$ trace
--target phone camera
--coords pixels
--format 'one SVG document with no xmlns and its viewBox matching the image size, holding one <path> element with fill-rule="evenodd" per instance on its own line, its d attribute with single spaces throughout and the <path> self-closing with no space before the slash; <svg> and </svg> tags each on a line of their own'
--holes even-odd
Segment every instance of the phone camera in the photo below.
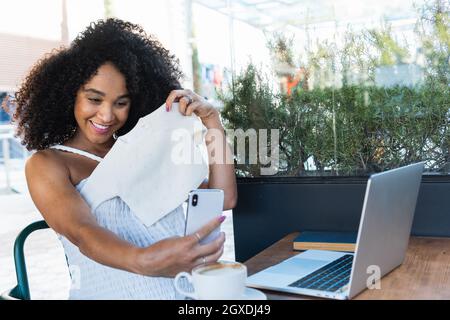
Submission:
<svg viewBox="0 0 450 320">
<path fill-rule="evenodd" d="M 198 201 L 198 195 L 196 194 L 194 194 L 192 200 L 192 205 L 195 206 L 197 205 Z"/>
</svg>

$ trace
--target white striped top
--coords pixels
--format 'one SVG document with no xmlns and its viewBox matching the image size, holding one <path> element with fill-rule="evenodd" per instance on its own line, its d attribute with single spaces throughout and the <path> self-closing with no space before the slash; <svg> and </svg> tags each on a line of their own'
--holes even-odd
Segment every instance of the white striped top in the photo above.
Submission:
<svg viewBox="0 0 450 320">
<path fill-rule="evenodd" d="M 155 277 L 144 276 L 102 265 L 83 255 L 75 245 L 62 235 L 58 235 L 65 252 L 72 280 L 69 299 L 184 299 L 184 296 L 179 295 L 176 291 L 173 284 L 173 278 Z M 154 224 L 148 227 L 142 223 L 119 197 L 104 201 L 93 213 L 99 225 L 111 231 L 121 238 L 139 247 L 147 247 L 163 239 L 176 236 L 183 236 L 185 219 L 184 211 L 181 205 Z M 82 155 L 100 162 L 102 158 L 81 150 L 61 145 L 56 145 L 51 148 L 57 149 Z M 83 197 L 82 188 L 88 177 L 75 186 Z M 185 280 L 182 285 L 186 290 L 191 291 L 190 285 Z"/>
</svg>

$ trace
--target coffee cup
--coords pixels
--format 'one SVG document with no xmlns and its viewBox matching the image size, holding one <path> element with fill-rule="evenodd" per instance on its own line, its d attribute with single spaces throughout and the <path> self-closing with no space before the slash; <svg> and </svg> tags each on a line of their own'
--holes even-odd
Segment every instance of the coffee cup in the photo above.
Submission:
<svg viewBox="0 0 450 320">
<path fill-rule="evenodd" d="M 244 295 L 247 276 L 247 269 L 245 265 L 238 262 L 226 261 L 218 261 L 216 263 L 198 266 L 193 269 L 190 274 L 186 272 L 182 272 L 176 275 L 174 282 L 176 290 L 183 295 L 198 300 L 226 300 L 239 299 Z M 191 283 L 194 289 L 194 292 L 187 292 L 180 287 L 179 280 L 185 277 Z"/>
</svg>

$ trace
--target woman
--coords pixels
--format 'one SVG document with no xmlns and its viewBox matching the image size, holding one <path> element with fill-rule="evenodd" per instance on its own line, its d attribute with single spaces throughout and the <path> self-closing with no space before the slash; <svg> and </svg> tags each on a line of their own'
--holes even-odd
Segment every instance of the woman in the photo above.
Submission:
<svg viewBox="0 0 450 320">
<path fill-rule="evenodd" d="M 146 35 L 139 26 L 116 19 L 109 19 L 91 25 L 77 37 L 69 48 L 54 52 L 36 64 L 17 93 L 17 109 L 15 115 L 19 135 L 27 149 L 37 151 L 27 161 L 25 171 L 30 193 L 35 204 L 49 225 L 59 236 L 64 248 L 72 278 L 71 299 L 178 299 L 172 279 L 179 271 L 188 271 L 197 265 L 216 261 L 223 254 L 224 234 L 208 245 L 200 245 L 199 241 L 222 223 L 225 217 L 215 219 L 192 235 L 184 236 L 184 214 L 181 206 L 168 214 L 150 227 L 143 225 L 119 197 L 104 202 L 92 212 L 83 198 L 82 187 L 97 165 L 113 146 L 116 137 L 128 133 L 141 117 L 150 113 L 166 102 L 167 110 L 178 100 L 180 112 L 187 116 L 196 114 L 208 130 L 206 140 L 211 129 L 219 130 L 225 140 L 218 112 L 200 96 L 188 90 L 181 89 L 178 80 L 181 74 L 173 57 L 154 39 Z M 209 179 L 199 187 L 224 189 L 224 211 L 235 206 L 237 196 L 233 164 L 211 163 Z"/>
</svg>

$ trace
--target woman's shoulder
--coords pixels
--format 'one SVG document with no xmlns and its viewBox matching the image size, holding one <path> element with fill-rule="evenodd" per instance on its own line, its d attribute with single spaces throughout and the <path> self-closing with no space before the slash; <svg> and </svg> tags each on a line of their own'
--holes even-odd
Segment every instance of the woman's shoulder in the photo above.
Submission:
<svg viewBox="0 0 450 320">
<path fill-rule="evenodd" d="M 57 178 L 58 177 L 65 178 L 70 177 L 70 172 L 68 167 L 66 163 L 62 157 L 58 153 L 50 149 L 46 149 L 37 151 L 30 156 L 27 160 L 25 166 L 25 173 L 28 178 L 32 176 L 49 177 Z"/>
</svg>

